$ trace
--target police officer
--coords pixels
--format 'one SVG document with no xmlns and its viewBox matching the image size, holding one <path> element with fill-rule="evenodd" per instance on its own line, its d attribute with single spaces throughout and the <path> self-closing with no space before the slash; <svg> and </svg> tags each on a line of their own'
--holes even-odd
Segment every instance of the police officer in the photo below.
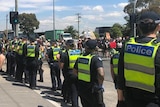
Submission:
<svg viewBox="0 0 160 107">
<path fill-rule="evenodd" d="M 34 38 L 30 38 L 30 42 L 27 46 L 26 59 L 26 69 L 29 73 L 29 88 L 34 89 L 38 89 L 36 86 L 36 80 L 38 65 L 38 61 L 39 53 L 39 49 L 38 45 L 35 45 Z"/>
<path fill-rule="evenodd" d="M 81 101 L 83 107 L 105 107 L 103 100 L 103 92 L 104 90 L 102 86 L 103 85 L 104 77 L 104 71 L 103 66 L 102 59 L 94 54 L 94 52 L 96 48 L 97 43 L 96 40 L 92 40 L 91 39 L 87 40 L 84 46 L 85 48 L 85 53 L 83 55 L 79 56 L 74 66 L 74 70 L 73 70 L 75 75 L 78 76 L 78 93 L 80 97 Z"/>
<path fill-rule="evenodd" d="M 111 75 L 115 85 L 116 90 L 117 89 L 117 85 L 116 87 L 117 83 L 117 79 L 118 71 L 118 67 L 119 53 L 120 55 L 119 51 L 117 51 L 115 50 L 112 54 L 112 56 L 110 62 L 110 66 L 111 70 L 110 68 L 111 72 Z"/>
<path fill-rule="evenodd" d="M 25 36 L 24 35 L 18 44 L 17 49 L 17 55 L 16 59 L 17 63 L 16 70 L 16 75 L 15 76 L 16 80 L 20 81 L 18 82 L 23 82 L 23 75 L 25 66 L 24 61 L 25 63 L 25 56 L 27 45 L 27 37 Z"/>
<path fill-rule="evenodd" d="M 47 55 L 48 57 L 48 61 L 50 68 L 50 73 L 51 77 L 52 87 L 51 89 L 54 91 L 58 90 L 56 89 L 61 89 L 62 85 L 61 81 L 60 72 L 59 64 L 56 56 L 59 52 L 60 51 L 60 47 L 57 45 L 56 41 L 52 40 L 51 43 L 51 47 L 48 51 Z"/>
<path fill-rule="evenodd" d="M 14 61 L 13 46 L 13 40 L 10 40 L 7 48 L 7 52 L 6 56 L 7 60 L 7 74 L 10 75 L 14 75 L 14 71 L 13 67 Z"/>
<path fill-rule="evenodd" d="M 76 79 L 73 74 L 73 67 L 77 58 L 81 53 L 81 51 L 79 50 L 74 49 L 75 45 L 74 44 L 74 40 L 67 40 L 66 43 L 66 51 L 62 53 L 60 57 L 61 57 L 60 62 L 60 67 L 62 70 L 64 78 L 62 90 L 62 94 L 63 94 L 64 101 L 70 102 L 71 99 L 72 107 L 78 107 L 78 97 L 76 85 Z"/>
<path fill-rule="evenodd" d="M 146 11 L 148 12 L 141 13 L 138 23 L 138 27 L 141 33 L 142 34 L 138 37 L 132 37 L 127 41 L 125 43 L 121 51 L 118 66 L 118 79 L 117 83 L 118 91 L 118 102 L 117 107 L 125 107 L 123 106 L 132 107 L 160 107 L 160 74 L 159 69 L 160 71 L 160 47 L 159 49 L 160 38 L 156 36 L 157 33 L 160 29 L 160 24 L 159 26 L 160 21 L 160 17 L 157 13 L 150 11 Z"/>
</svg>

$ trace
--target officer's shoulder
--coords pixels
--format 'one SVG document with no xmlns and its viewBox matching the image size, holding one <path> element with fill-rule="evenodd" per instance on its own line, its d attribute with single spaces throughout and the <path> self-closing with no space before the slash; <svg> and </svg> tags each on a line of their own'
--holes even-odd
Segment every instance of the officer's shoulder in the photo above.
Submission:
<svg viewBox="0 0 160 107">
<path fill-rule="evenodd" d="M 160 37 L 156 37 L 158 38 L 155 40 L 155 43 L 160 43 Z"/>
<path fill-rule="evenodd" d="M 93 60 L 100 61 L 102 61 L 102 58 L 100 56 L 94 55 L 93 58 Z"/>
</svg>

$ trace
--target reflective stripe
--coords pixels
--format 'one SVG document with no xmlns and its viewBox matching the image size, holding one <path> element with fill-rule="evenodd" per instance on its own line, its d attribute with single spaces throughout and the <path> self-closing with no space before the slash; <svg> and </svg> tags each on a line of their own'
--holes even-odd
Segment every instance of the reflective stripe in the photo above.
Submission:
<svg viewBox="0 0 160 107">
<path fill-rule="evenodd" d="M 35 57 L 35 45 L 28 45 L 27 48 L 27 57 Z"/>
<path fill-rule="evenodd" d="M 113 67 L 116 68 L 118 67 L 118 64 L 114 64 Z"/>
<path fill-rule="evenodd" d="M 75 63 L 77 59 L 81 53 L 81 51 L 79 50 L 70 50 L 68 51 L 69 59 L 69 68 L 72 69 L 73 69 Z"/>
<path fill-rule="evenodd" d="M 90 68 L 91 60 L 94 55 L 93 56 L 91 55 L 83 56 L 82 54 L 80 57 L 79 55 L 78 62 L 78 79 L 83 81 L 86 82 L 91 82 L 91 78 L 90 71 L 91 73 Z"/>
<path fill-rule="evenodd" d="M 150 92 L 155 92 L 155 87 L 153 86 L 151 86 L 141 83 L 130 81 L 126 81 L 126 86 L 140 89 L 149 91 Z M 143 87 L 143 88 L 142 89 L 142 87 Z"/>
<path fill-rule="evenodd" d="M 134 38 L 132 38 L 126 45 L 124 56 L 124 75 L 126 83 L 126 86 L 136 88 L 147 91 L 151 92 L 155 92 L 155 67 L 154 62 L 156 53 L 159 46 L 160 45 L 158 45 L 152 42 L 156 39 L 151 40 L 150 42 L 141 44 L 142 43 L 136 43 Z"/>
<path fill-rule="evenodd" d="M 90 72 L 86 70 L 82 69 L 78 69 L 79 72 L 86 74 L 90 74 Z"/>
<path fill-rule="evenodd" d="M 118 73 L 118 63 L 119 57 L 119 53 L 117 51 L 117 53 L 113 55 L 113 66 L 114 74 L 117 75 Z"/>
<path fill-rule="evenodd" d="M 57 47 L 52 46 L 54 47 L 52 47 L 53 53 L 53 57 L 55 61 L 57 61 L 57 57 L 56 56 L 59 52 L 60 51 L 60 47 L 59 46 Z"/>
<path fill-rule="evenodd" d="M 75 63 L 77 61 L 75 60 L 71 60 L 70 63 Z"/>
<path fill-rule="evenodd" d="M 154 74 L 154 70 L 156 69 L 148 67 L 140 65 L 128 63 L 125 63 L 124 66 L 126 69 L 132 70 L 139 71 L 149 74 L 153 75 Z"/>
<path fill-rule="evenodd" d="M 18 54 L 21 55 L 22 55 L 23 51 L 23 47 L 24 43 L 21 43 L 19 46 Z"/>
</svg>

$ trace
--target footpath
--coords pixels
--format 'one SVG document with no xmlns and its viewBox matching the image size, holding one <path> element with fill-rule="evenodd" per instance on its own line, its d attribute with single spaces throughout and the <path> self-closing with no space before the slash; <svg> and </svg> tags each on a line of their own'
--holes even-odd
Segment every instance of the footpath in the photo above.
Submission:
<svg viewBox="0 0 160 107">
<path fill-rule="evenodd" d="M 0 107 L 71 107 L 71 105 L 69 104 L 64 103 L 62 100 L 61 93 L 60 91 L 56 91 L 54 92 L 50 90 L 51 86 L 51 84 L 50 71 L 48 66 L 47 63 L 45 63 L 43 64 L 44 74 L 44 82 L 39 82 L 37 81 L 37 87 L 41 89 L 39 90 L 33 90 L 29 88 L 28 89 L 28 84 L 18 82 L 17 83 L 13 77 L 6 75 L 6 73 L 4 72 L 0 72 Z M 114 85 L 112 82 L 106 81 L 104 83 L 104 90 L 105 88 L 104 96 L 104 100 L 106 107 L 116 107 L 117 97 L 116 90 L 114 89 Z M 3 69 L 5 72 L 6 68 L 6 64 L 3 65 Z M 82 106 L 79 100 L 79 106 L 82 107 Z M 39 79 L 39 73 L 37 76 L 37 80 Z"/>
</svg>

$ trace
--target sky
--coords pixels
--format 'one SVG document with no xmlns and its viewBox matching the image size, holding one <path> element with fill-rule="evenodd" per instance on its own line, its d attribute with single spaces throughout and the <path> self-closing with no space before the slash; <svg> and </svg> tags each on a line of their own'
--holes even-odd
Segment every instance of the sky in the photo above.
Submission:
<svg viewBox="0 0 160 107">
<path fill-rule="evenodd" d="M 38 21 L 40 22 L 39 29 L 36 30 L 36 32 L 43 32 L 49 30 L 53 30 L 55 24 L 55 29 L 59 29 L 62 30 L 66 28 L 68 26 L 74 26 L 75 29 L 78 30 L 78 18 L 77 14 L 78 12 L 80 16 L 79 21 L 79 32 L 91 30 L 94 31 L 96 27 L 110 27 L 115 23 L 124 24 L 127 22 L 124 20 L 124 16 L 127 15 L 123 12 L 124 6 L 128 5 L 128 0 L 17 0 L 18 2 L 18 10 L 19 14 L 24 13 L 35 13 L 36 16 Z M 9 20 L 7 21 L 9 18 L 9 12 L 11 11 L 15 11 L 15 0 L 0 0 L 0 31 L 6 30 L 7 26 L 6 22 L 8 23 L 8 29 L 11 29 L 11 24 L 10 26 Z M 53 21 L 53 14 L 54 16 L 55 21 Z M 8 14 L 8 18 L 7 17 Z"/>
</svg>

